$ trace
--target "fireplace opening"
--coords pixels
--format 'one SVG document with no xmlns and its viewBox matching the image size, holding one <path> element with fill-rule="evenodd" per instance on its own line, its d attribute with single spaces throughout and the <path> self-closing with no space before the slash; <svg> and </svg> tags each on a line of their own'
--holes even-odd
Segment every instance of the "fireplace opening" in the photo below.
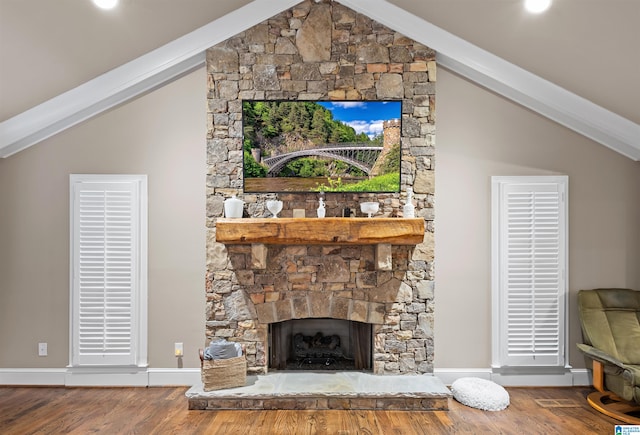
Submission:
<svg viewBox="0 0 640 435">
<path fill-rule="evenodd" d="M 371 370 L 372 364 L 372 350 L 373 344 L 372 325 L 360 322 L 328 318 L 311 318 L 307 319 L 298 319 L 269 324 L 269 368 L 281 370 Z"/>
</svg>

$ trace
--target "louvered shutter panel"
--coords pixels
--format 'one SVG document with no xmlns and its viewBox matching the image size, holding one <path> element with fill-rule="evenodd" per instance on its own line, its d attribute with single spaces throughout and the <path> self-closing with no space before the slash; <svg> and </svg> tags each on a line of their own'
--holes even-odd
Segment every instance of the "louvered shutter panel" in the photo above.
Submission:
<svg viewBox="0 0 640 435">
<path fill-rule="evenodd" d="M 111 182 L 86 181 L 73 184 L 73 223 L 72 227 L 73 244 L 72 365 L 136 365 L 139 325 L 138 299 L 140 282 L 140 187 L 136 180 L 119 180 Z"/>
<path fill-rule="evenodd" d="M 500 188 L 499 221 L 499 325 L 498 329 L 500 352 L 500 366 L 564 366 L 565 359 L 566 239 L 565 184 L 541 180 L 537 182 L 505 183 Z"/>
</svg>

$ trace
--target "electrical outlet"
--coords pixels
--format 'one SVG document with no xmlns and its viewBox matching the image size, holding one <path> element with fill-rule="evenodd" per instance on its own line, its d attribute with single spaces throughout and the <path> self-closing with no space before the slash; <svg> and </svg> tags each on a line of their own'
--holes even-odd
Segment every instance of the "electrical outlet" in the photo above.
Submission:
<svg viewBox="0 0 640 435">
<path fill-rule="evenodd" d="M 174 343 L 174 353 L 176 357 L 182 357 L 184 353 L 183 344 L 182 342 L 178 342 Z"/>
<path fill-rule="evenodd" d="M 47 356 L 48 354 L 48 346 L 46 342 L 44 343 L 38 343 L 38 355 L 41 356 Z"/>
</svg>

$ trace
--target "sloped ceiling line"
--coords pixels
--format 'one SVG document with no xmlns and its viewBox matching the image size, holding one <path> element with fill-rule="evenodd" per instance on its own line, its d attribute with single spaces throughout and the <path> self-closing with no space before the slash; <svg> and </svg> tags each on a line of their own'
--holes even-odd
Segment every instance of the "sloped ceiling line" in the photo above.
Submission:
<svg viewBox="0 0 640 435">
<path fill-rule="evenodd" d="M 152 89 L 159 87 L 203 65 L 206 49 L 297 4 L 299 0 L 256 0 L 174 41 L 18 115 L 0 123 L 0 157 L 5 158 Z M 439 65 L 542 115 L 636 161 L 640 161 L 640 125 L 624 118 L 479 48 L 384 0 L 337 0 L 342 4 L 435 50 Z"/>
<path fill-rule="evenodd" d="M 5 158 L 36 144 L 81 122 L 126 102 L 144 93 L 168 83 L 204 65 L 206 49 L 219 43 L 299 3 L 301 0 L 255 0 L 250 3 L 192 32 L 148 53 L 9 119 L 0 123 L 0 157 Z"/>
<path fill-rule="evenodd" d="M 640 160 L 640 125 L 612 112 L 562 88 L 496 56 L 384 0 L 340 0 L 340 3 L 368 16 L 372 19 L 434 49 L 437 54 L 438 65 L 467 78 L 472 81 L 503 96 L 636 161 Z"/>
</svg>

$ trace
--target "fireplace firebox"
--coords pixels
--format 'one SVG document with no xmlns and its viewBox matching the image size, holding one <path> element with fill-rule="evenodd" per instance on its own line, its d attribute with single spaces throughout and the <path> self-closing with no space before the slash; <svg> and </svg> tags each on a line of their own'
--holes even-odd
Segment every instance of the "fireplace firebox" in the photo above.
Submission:
<svg viewBox="0 0 640 435">
<path fill-rule="evenodd" d="M 367 323 L 331 318 L 306 318 L 273 323 L 269 325 L 269 368 L 279 370 L 353 370 L 370 371 L 372 367 L 372 325 Z"/>
</svg>

